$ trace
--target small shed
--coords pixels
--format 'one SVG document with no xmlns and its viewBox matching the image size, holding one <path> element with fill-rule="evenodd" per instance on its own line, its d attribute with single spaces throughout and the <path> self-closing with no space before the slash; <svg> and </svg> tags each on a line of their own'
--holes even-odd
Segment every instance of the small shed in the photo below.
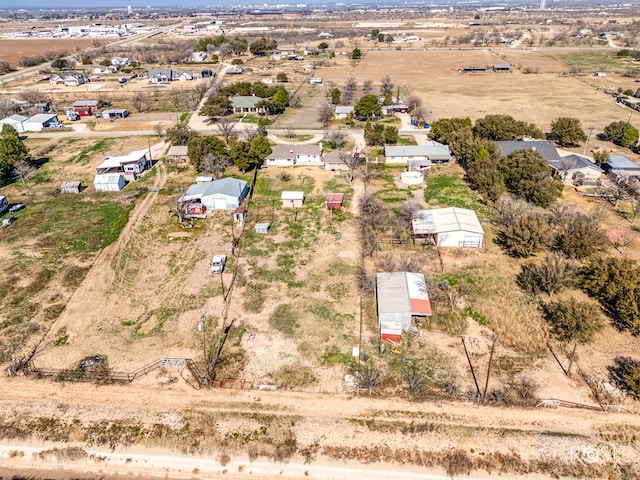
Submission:
<svg viewBox="0 0 640 480">
<path fill-rule="evenodd" d="M 98 109 L 102 107 L 102 102 L 98 100 L 79 100 L 73 103 L 72 109 L 79 115 L 82 116 L 90 116 L 94 114 Z"/>
<path fill-rule="evenodd" d="M 102 112 L 102 117 L 105 118 L 113 119 L 118 118 L 124 118 L 128 116 L 129 112 L 125 109 L 107 109 Z"/>
<path fill-rule="evenodd" d="M 170 162 L 176 165 L 179 164 L 184 164 L 188 162 L 188 147 L 181 145 L 172 145 L 167 152 L 167 156 Z"/>
<path fill-rule="evenodd" d="M 411 329 L 413 316 L 432 316 L 432 311 L 425 277 L 423 273 L 404 272 L 383 272 L 376 275 L 376 292 L 379 330 L 382 340 L 397 343 L 401 342 L 403 332 Z"/>
<path fill-rule="evenodd" d="M 303 206 L 304 202 L 304 191 L 283 191 L 281 194 L 282 207 L 287 208 L 299 208 Z"/>
<path fill-rule="evenodd" d="M 60 189 L 62 193 L 77 194 L 81 193 L 82 187 L 81 181 L 64 181 L 61 185 Z"/>
<path fill-rule="evenodd" d="M 114 173 L 110 174 L 99 174 L 94 177 L 94 187 L 96 191 L 106 192 L 111 191 L 119 191 L 123 189 L 126 184 L 126 182 L 123 174 Z"/>
<path fill-rule="evenodd" d="M 266 222 L 262 222 L 264 223 L 257 223 L 255 226 L 255 232 L 258 234 L 267 234 L 270 227 L 270 224 Z"/>
<path fill-rule="evenodd" d="M 14 128 L 17 132 L 22 133 L 26 131 L 23 124 L 29 117 L 17 114 L 15 114 L 0 120 L 0 125 L 8 124 Z"/>
<path fill-rule="evenodd" d="M 341 209 L 343 203 L 344 197 L 344 193 L 327 193 L 325 197 L 325 207 L 330 210 L 337 209 Z"/>
<path fill-rule="evenodd" d="M 238 223 L 243 226 L 246 214 L 246 210 L 243 206 L 239 206 L 234 212 L 233 217 L 234 222 Z"/>
</svg>

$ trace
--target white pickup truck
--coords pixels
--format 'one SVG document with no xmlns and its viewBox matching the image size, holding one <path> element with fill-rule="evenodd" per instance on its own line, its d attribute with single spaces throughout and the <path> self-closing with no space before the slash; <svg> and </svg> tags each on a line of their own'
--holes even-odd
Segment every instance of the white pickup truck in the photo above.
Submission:
<svg viewBox="0 0 640 480">
<path fill-rule="evenodd" d="M 219 274 L 223 272 L 226 262 L 226 256 L 224 255 L 214 255 L 211 264 L 211 273 L 214 274 Z"/>
</svg>

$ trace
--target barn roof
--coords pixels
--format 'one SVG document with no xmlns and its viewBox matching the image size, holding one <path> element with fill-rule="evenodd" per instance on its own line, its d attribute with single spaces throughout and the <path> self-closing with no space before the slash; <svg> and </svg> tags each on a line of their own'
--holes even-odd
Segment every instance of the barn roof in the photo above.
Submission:
<svg viewBox="0 0 640 480">
<path fill-rule="evenodd" d="M 432 311 L 428 294 L 426 280 L 423 273 L 403 272 L 383 272 L 377 274 L 376 282 L 377 286 L 377 293 L 378 315 L 392 314 L 407 314 L 423 316 L 430 316 Z"/>
<path fill-rule="evenodd" d="M 327 193 L 325 197 L 325 201 L 329 203 L 342 203 L 342 202 L 344 198 L 344 193 Z"/>
<path fill-rule="evenodd" d="M 485 234 L 475 212 L 473 210 L 454 207 L 417 211 L 416 218 L 412 222 L 414 234 L 434 234 L 457 231 L 463 231 L 481 234 Z"/>
<path fill-rule="evenodd" d="M 235 198 L 239 198 L 246 187 L 247 183 L 246 181 L 231 177 L 227 177 L 222 179 L 211 182 L 198 183 L 190 185 L 180 200 L 185 201 L 201 198 L 205 196 L 216 195 L 223 195 Z"/>
<path fill-rule="evenodd" d="M 451 156 L 449 146 L 435 141 L 430 141 L 421 145 L 391 146 L 385 146 L 385 157 L 403 157 L 422 156 L 435 159 L 446 158 L 450 158 Z"/>
</svg>

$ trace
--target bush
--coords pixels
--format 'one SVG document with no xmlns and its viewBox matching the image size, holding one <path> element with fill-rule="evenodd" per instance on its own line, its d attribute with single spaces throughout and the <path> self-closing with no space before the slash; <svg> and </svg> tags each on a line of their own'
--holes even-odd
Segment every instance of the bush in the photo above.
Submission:
<svg viewBox="0 0 640 480">
<path fill-rule="evenodd" d="M 565 288 L 572 287 L 575 283 L 575 278 L 577 270 L 576 264 L 565 258 L 563 255 L 555 253 L 549 253 L 541 263 L 529 265 L 523 265 L 522 270 L 517 279 L 518 283 L 523 289 L 532 294 L 536 295 L 540 292 L 544 292 L 551 296 Z"/>
<path fill-rule="evenodd" d="M 293 335 L 298 327 L 299 326 L 297 322 L 296 317 L 292 309 L 290 304 L 280 304 L 271 315 L 269 319 L 269 324 L 275 329 L 282 333 L 289 335 Z"/>
<path fill-rule="evenodd" d="M 630 393 L 636 398 L 640 398 L 640 361 L 629 357 L 616 357 L 614 360 L 614 365 L 608 367 L 610 379 L 617 387 Z"/>
<path fill-rule="evenodd" d="M 550 303 L 544 306 L 545 316 L 551 328 L 551 333 L 560 340 L 566 342 L 576 341 L 580 343 L 588 343 L 592 340 L 594 335 L 600 332 L 604 327 L 604 323 L 599 309 L 596 305 L 586 302 L 580 302 L 573 299 Z"/>
<path fill-rule="evenodd" d="M 274 374 L 274 378 L 279 388 L 285 388 L 283 389 L 300 387 L 314 383 L 318 380 L 309 366 L 293 365 L 287 365 L 282 367 Z"/>
</svg>

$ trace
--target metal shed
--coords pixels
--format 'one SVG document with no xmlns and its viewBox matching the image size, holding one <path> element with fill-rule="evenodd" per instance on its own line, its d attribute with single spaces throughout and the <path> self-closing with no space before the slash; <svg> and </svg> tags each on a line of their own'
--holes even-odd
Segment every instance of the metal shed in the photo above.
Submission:
<svg viewBox="0 0 640 480">
<path fill-rule="evenodd" d="M 325 197 L 325 204 L 326 208 L 331 210 L 336 209 L 341 209 L 343 203 L 344 197 L 344 193 L 327 193 Z"/>
<path fill-rule="evenodd" d="M 80 181 L 64 181 L 66 182 L 62 182 L 60 189 L 62 193 L 76 194 L 80 193 L 82 189 L 82 185 Z"/>
<path fill-rule="evenodd" d="M 120 191 L 125 186 L 126 182 L 124 176 L 121 174 L 99 174 L 94 177 L 94 187 L 96 191 L 100 191 L 104 192 L 111 191 Z"/>
<path fill-rule="evenodd" d="M 433 236 L 436 244 L 441 247 L 473 247 L 478 248 L 483 246 L 484 232 L 478 218 L 473 210 L 453 207 L 428 210 L 421 210 L 416 213 L 416 217 L 412 222 L 413 234 L 420 236 Z"/>
<path fill-rule="evenodd" d="M 269 223 L 263 222 L 265 223 L 257 223 L 255 226 L 255 232 L 259 234 L 267 234 L 270 227 Z"/>
<path fill-rule="evenodd" d="M 401 342 L 402 331 L 408 331 L 411 327 L 412 316 L 431 316 L 432 311 L 428 294 L 426 280 L 423 274 L 410 272 L 384 272 L 377 274 L 376 282 L 378 322 L 381 337 L 383 341 Z"/>
<path fill-rule="evenodd" d="M 282 206 L 286 208 L 299 208 L 303 206 L 304 202 L 304 191 L 282 191 L 281 196 Z"/>
</svg>

